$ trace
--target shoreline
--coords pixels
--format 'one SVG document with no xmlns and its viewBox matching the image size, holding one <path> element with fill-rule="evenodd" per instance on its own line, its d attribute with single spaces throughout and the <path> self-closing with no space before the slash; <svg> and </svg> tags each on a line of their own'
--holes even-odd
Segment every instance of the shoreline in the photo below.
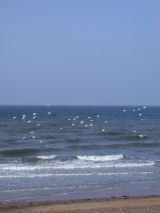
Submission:
<svg viewBox="0 0 160 213">
<path fill-rule="evenodd" d="M 0 213 L 4 212 L 9 213 L 20 213 L 26 212 L 24 213 L 46 212 L 50 213 L 51 212 L 59 212 L 63 213 L 63 212 L 67 213 L 71 212 L 76 213 L 85 212 L 92 213 L 97 212 L 101 213 L 106 212 L 114 213 L 119 212 L 132 212 L 136 213 L 140 212 L 144 213 L 147 212 L 156 213 L 160 212 L 160 195 L 153 195 L 149 196 L 129 196 L 115 197 L 107 198 L 85 199 L 76 200 L 46 201 L 23 202 L 22 202 L 6 204 L 0 203 Z"/>
</svg>

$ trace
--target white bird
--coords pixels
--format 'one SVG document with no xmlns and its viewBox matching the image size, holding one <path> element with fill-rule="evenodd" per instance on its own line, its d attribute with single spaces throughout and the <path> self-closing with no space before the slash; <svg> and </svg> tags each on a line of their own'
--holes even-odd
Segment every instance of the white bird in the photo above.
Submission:
<svg viewBox="0 0 160 213">
<path fill-rule="evenodd" d="M 63 130 L 63 128 L 61 127 L 58 129 Z"/>
<path fill-rule="evenodd" d="M 136 133 L 136 130 L 133 130 L 133 133 Z"/>
<path fill-rule="evenodd" d="M 128 110 L 124 109 L 121 111 L 125 112 Z"/>
<path fill-rule="evenodd" d="M 134 112 L 135 110 L 136 109 L 131 110 Z"/>
<path fill-rule="evenodd" d="M 145 137 L 145 135 L 141 134 L 139 135 L 137 135 L 141 138 Z"/>
<path fill-rule="evenodd" d="M 32 112 L 33 116 L 36 116 L 37 113 L 34 112 L 33 114 Z"/>
<path fill-rule="evenodd" d="M 91 126 L 93 126 L 92 122 L 90 125 Z"/>
<path fill-rule="evenodd" d="M 40 144 L 41 143 L 44 141 L 40 140 Z"/>
<path fill-rule="evenodd" d="M 72 119 L 67 119 L 69 121 Z"/>
<path fill-rule="evenodd" d="M 31 130 L 30 134 L 34 134 L 33 130 L 32 132 Z"/>
<path fill-rule="evenodd" d="M 28 120 L 27 123 L 31 123 L 31 120 Z"/>
<path fill-rule="evenodd" d="M 142 109 L 140 108 L 136 109 L 139 111 Z"/>
<path fill-rule="evenodd" d="M 48 112 L 48 115 L 52 114 L 50 113 L 52 112 Z"/>
<path fill-rule="evenodd" d="M 105 123 L 108 123 L 108 121 L 105 121 Z"/>
<path fill-rule="evenodd" d="M 146 109 L 148 107 L 144 106 L 143 105 L 143 109 Z"/>
<path fill-rule="evenodd" d="M 97 118 L 101 116 L 99 115 L 97 115 Z"/>
<path fill-rule="evenodd" d="M 85 125 L 86 129 L 88 126 L 89 125 Z"/>
<path fill-rule="evenodd" d="M 90 122 L 93 122 L 93 120 L 90 120 Z"/>
<path fill-rule="evenodd" d="M 83 124 L 84 123 L 83 119 L 81 122 L 80 120 L 80 124 Z"/>
<path fill-rule="evenodd" d="M 103 132 L 105 132 L 105 129 L 100 130 Z"/>
<path fill-rule="evenodd" d="M 140 116 L 142 116 L 142 113 L 137 114 Z"/>
<path fill-rule="evenodd" d="M 88 117 L 88 119 L 91 119 L 91 117 Z"/>
<path fill-rule="evenodd" d="M 25 137 L 22 138 L 23 140 L 27 138 Z"/>
<path fill-rule="evenodd" d="M 72 126 L 75 126 L 74 122 L 73 124 L 72 122 Z"/>
<path fill-rule="evenodd" d="M 32 136 L 33 139 L 35 139 L 35 136 Z"/>
<path fill-rule="evenodd" d="M 41 125 L 39 124 L 35 125 L 38 127 Z"/>
<path fill-rule="evenodd" d="M 12 119 L 16 119 L 16 116 L 15 116 L 13 117 L 12 118 Z"/>
<path fill-rule="evenodd" d="M 27 115 L 23 115 L 22 118 L 22 120 L 24 120 L 26 116 Z"/>
</svg>

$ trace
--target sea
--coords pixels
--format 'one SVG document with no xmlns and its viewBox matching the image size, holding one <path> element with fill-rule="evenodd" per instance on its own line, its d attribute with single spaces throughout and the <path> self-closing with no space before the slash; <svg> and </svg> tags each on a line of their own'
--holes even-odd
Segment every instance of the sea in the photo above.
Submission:
<svg viewBox="0 0 160 213">
<path fill-rule="evenodd" d="M 160 195 L 160 107 L 156 106 L 57 106 L 48 105 L 44 106 L 0 106 L 0 203 L 8 203 L 42 201 L 69 200 L 111 197 L 129 196 Z"/>
</svg>

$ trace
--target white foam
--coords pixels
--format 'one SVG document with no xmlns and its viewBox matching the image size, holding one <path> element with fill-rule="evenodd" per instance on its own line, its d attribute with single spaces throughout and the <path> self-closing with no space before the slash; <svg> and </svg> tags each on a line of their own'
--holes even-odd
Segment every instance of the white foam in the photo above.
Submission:
<svg viewBox="0 0 160 213">
<path fill-rule="evenodd" d="M 46 160 L 45 159 L 47 160 L 48 159 L 53 159 L 57 157 L 57 155 L 51 155 L 47 156 L 37 156 L 37 158 L 42 159 Z"/>
<path fill-rule="evenodd" d="M 27 171 L 50 170 L 54 170 L 59 169 L 59 170 L 63 169 L 63 170 L 82 169 L 87 169 L 91 168 L 95 169 L 108 168 L 123 168 L 138 167 L 142 167 L 153 166 L 154 164 L 154 162 L 138 163 L 115 163 L 117 164 L 102 162 L 104 163 L 99 163 L 99 164 L 92 162 L 89 163 L 84 161 L 82 161 L 75 163 L 64 162 L 60 162 L 46 165 L 46 164 L 39 166 L 31 166 L 27 165 L 23 166 L 19 165 L 11 165 L 5 166 L 7 165 L 1 165 L 0 168 L 1 171 Z"/>
<path fill-rule="evenodd" d="M 98 156 L 77 156 L 77 158 L 81 160 L 92 161 L 105 161 L 118 160 L 123 158 L 123 155 L 121 154 L 117 155 L 112 155 Z"/>
<path fill-rule="evenodd" d="M 26 176 L 26 174 L 20 175 L 0 175 L 0 179 L 3 178 L 27 178 L 25 177 L 29 178 L 42 177 L 52 177 L 57 176 L 61 177 L 66 176 L 103 176 L 120 175 L 147 175 L 155 173 L 153 172 L 108 172 L 104 173 L 106 172 L 102 173 L 104 172 L 100 173 L 102 172 L 98 173 L 60 173 L 54 174 L 50 173 L 44 174 L 30 174 Z"/>
</svg>

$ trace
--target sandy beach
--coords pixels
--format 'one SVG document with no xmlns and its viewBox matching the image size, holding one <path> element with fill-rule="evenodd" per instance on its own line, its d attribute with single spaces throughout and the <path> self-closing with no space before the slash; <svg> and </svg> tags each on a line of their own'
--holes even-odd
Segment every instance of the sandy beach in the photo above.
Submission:
<svg viewBox="0 0 160 213">
<path fill-rule="evenodd" d="M 41 213 L 45 212 L 50 213 L 59 213 L 57 212 L 66 213 L 108 213 L 116 213 L 120 212 L 125 213 L 159 213 L 160 211 L 160 196 L 153 196 L 133 197 L 129 197 L 125 196 L 120 198 L 98 199 L 73 200 L 67 201 L 42 202 L 21 203 L 15 204 L 4 204 L 6 205 L 1 204 L 0 207 L 0 213 L 37 213 L 41 212 Z"/>
</svg>

